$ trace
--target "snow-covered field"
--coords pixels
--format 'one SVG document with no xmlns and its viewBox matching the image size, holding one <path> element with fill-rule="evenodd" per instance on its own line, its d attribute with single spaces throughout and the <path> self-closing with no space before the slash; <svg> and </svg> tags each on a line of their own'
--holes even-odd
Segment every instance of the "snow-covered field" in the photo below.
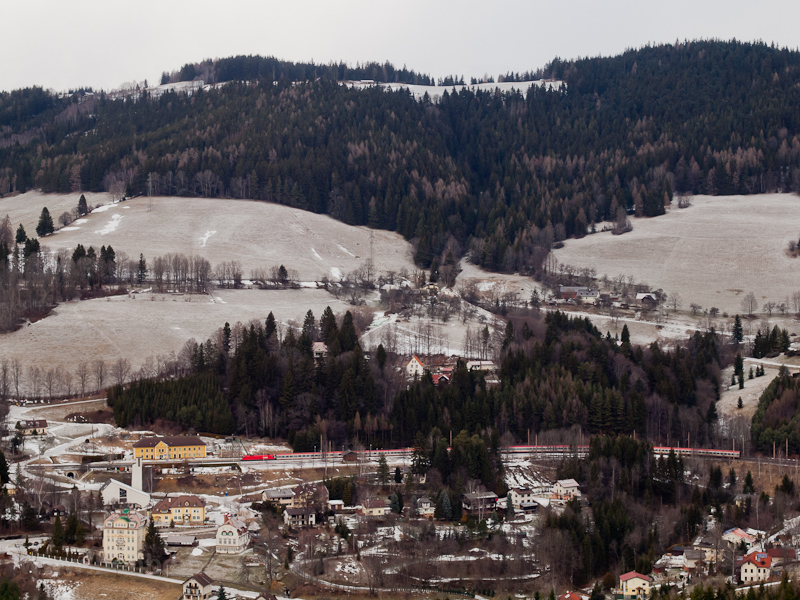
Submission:
<svg viewBox="0 0 800 600">
<path fill-rule="evenodd" d="M 674 202 L 669 214 L 651 219 L 633 219 L 633 231 L 620 236 L 605 232 L 566 242 L 555 254 L 558 262 L 579 267 L 594 267 L 600 276 L 629 275 L 669 294 L 679 292 L 685 308 L 692 302 L 708 308 L 713 306 L 733 314 L 741 311 L 741 299 L 749 292 L 754 291 L 760 306 L 767 301 L 785 302 L 800 286 L 798 279 L 787 275 L 797 270 L 800 259 L 791 259 L 785 253 L 789 240 L 797 240 L 800 235 L 800 198 L 795 194 L 763 194 L 763 195 L 719 197 L 699 196 L 693 198 L 691 207 L 679 210 Z"/>
<path fill-rule="evenodd" d="M 310 308 L 318 318 L 328 305 L 338 314 L 349 307 L 323 290 L 312 289 L 292 290 L 221 290 L 214 290 L 213 296 L 184 296 L 141 294 L 83 301 L 74 301 L 59 305 L 51 316 L 2 337 L 0 357 L 18 357 L 27 365 L 36 360 L 38 364 L 53 367 L 60 365 L 72 373 L 79 362 L 102 359 L 111 364 L 119 358 L 128 358 L 136 370 L 149 357 L 179 351 L 188 339 L 205 340 L 227 321 L 232 325 L 238 321 L 246 323 L 252 319 L 264 320 L 271 310 L 279 321 L 300 319 Z"/>
<path fill-rule="evenodd" d="M 330 217 L 267 202 L 224 199 L 169 197 L 153 197 L 151 210 L 148 198 L 141 197 L 115 204 L 106 204 L 79 221 L 42 240 L 42 244 L 53 250 L 64 248 L 74 249 L 78 243 L 97 248 L 109 244 L 118 252 L 123 251 L 131 258 L 137 258 L 142 252 L 147 260 L 170 253 L 196 254 L 209 260 L 213 267 L 224 261 L 240 261 L 246 279 L 254 268 L 266 269 L 282 264 L 288 269 L 296 269 L 302 280 L 318 280 L 323 277 L 336 278 L 354 270 L 370 257 L 370 229 L 363 227 L 349 226 Z M 29 234 L 33 235 L 42 207 L 47 206 L 56 222 L 60 213 L 77 205 L 79 194 L 47 195 L 30 193 L 0 200 L 0 218 L 9 213 L 15 228 L 21 218 Z M 372 244 L 375 265 L 378 271 L 413 269 L 411 245 L 396 233 L 374 229 Z M 86 195 L 90 204 L 109 201 L 104 195 Z"/>
<path fill-rule="evenodd" d="M 445 91 L 449 93 L 459 92 L 465 89 L 476 91 L 480 90 L 492 92 L 498 90 L 502 92 L 519 91 L 524 95 L 533 86 L 547 87 L 551 89 L 558 89 L 563 83 L 562 81 L 548 80 L 535 80 L 537 81 L 484 83 L 448 86 L 407 84 L 403 83 L 378 83 L 363 81 L 355 81 L 343 82 L 343 84 L 356 88 L 365 88 L 377 85 L 385 89 L 396 91 L 401 90 L 408 90 L 418 100 L 423 98 L 426 93 L 434 103 L 441 98 Z"/>
</svg>

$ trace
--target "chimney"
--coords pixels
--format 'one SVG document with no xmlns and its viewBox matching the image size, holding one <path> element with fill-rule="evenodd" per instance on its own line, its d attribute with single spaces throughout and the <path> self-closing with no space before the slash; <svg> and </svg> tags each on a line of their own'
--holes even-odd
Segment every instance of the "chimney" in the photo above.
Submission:
<svg viewBox="0 0 800 600">
<path fill-rule="evenodd" d="M 139 491 L 143 491 L 143 471 L 142 460 L 140 456 L 131 467 L 132 477 L 131 487 Z"/>
</svg>

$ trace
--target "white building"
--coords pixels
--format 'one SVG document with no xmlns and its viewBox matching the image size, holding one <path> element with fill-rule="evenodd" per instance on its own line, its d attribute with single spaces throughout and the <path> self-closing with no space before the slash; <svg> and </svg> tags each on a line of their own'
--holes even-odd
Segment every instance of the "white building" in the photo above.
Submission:
<svg viewBox="0 0 800 600">
<path fill-rule="evenodd" d="M 131 564 L 144 558 L 142 550 L 148 522 L 146 515 L 127 509 L 122 509 L 112 513 L 103 521 L 103 559 L 105 563 L 119 562 Z"/>
<path fill-rule="evenodd" d="M 582 497 L 579 488 L 579 484 L 573 479 L 566 479 L 564 480 L 558 480 L 553 486 L 552 494 L 556 499 L 569 500 Z"/>
<path fill-rule="evenodd" d="M 239 519 L 226 514 L 224 522 L 217 530 L 216 535 L 216 552 L 219 554 L 237 554 L 242 552 L 249 546 L 250 538 L 246 525 Z"/>
<path fill-rule="evenodd" d="M 192 576 L 183 583 L 183 600 L 207 600 L 212 596 L 214 589 L 213 580 L 207 575 L 201 572 Z"/>
<path fill-rule="evenodd" d="M 419 358 L 415 354 L 407 364 L 406 369 L 406 373 L 409 378 L 420 377 L 424 374 L 425 368 L 423 364 Z"/>
<path fill-rule="evenodd" d="M 116 506 L 146 508 L 150 503 L 150 496 L 149 494 L 114 479 L 111 479 L 102 486 L 100 491 L 104 506 Z"/>
<path fill-rule="evenodd" d="M 745 583 L 752 582 L 762 582 L 767 580 L 771 574 L 771 557 L 765 553 L 754 553 L 745 557 L 741 566 L 740 573 L 740 580 Z"/>
<path fill-rule="evenodd" d="M 534 499 L 534 493 L 531 489 L 526 487 L 527 488 L 511 488 L 508 492 L 507 498 L 515 510 L 536 510 L 539 506 L 538 502 Z"/>
</svg>

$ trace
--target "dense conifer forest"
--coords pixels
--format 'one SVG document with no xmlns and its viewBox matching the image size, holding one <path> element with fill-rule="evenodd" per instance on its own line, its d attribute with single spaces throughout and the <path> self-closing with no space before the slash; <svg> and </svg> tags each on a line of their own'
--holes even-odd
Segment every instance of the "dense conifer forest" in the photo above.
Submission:
<svg viewBox="0 0 800 600">
<path fill-rule="evenodd" d="M 450 435 L 478 436 L 490 450 L 551 431 L 633 435 L 659 443 L 679 444 L 689 438 L 698 446 L 713 444 L 720 366 L 730 352 L 713 331 L 697 334 L 671 352 L 665 352 L 655 343 L 646 348 L 631 346 L 624 327 L 621 343 L 600 333 L 589 320 L 555 312 L 514 318 L 506 332 L 499 385 L 487 385 L 484 375 L 459 363 L 449 384 L 436 387 L 428 374 L 408 385 L 392 366 L 402 363 L 379 348 L 371 360 L 362 351 L 350 311 L 338 319 L 328 307 L 319 322 L 309 310 L 301 331 L 288 330 L 281 340 L 273 319 L 232 329 L 227 325 L 205 343 L 189 342 L 183 353 L 189 366 L 177 380 L 142 380 L 124 388 L 117 386 L 108 393 L 118 426 L 149 426 L 159 419 L 173 422 L 188 430 L 285 437 L 298 452 L 327 446 L 337 449 L 355 444 L 377 447 L 409 447 L 419 443 L 419 435 L 443 442 L 445 456 Z M 474 465 L 472 476 L 490 483 L 497 475 L 483 459 Z M 314 360 L 312 342 L 324 341 L 329 349 L 328 357 Z M 436 462 L 437 447 L 426 448 Z"/>
<path fill-rule="evenodd" d="M 223 85 L 188 96 L 170 92 L 153 99 L 143 92 L 126 100 L 84 90 L 60 96 L 35 88 L 0 94 L 0 194 L 39 188 L 47 192 L 102 191 L 132 194 L 145 192 L 149 175 L 155 194 L 219 196 L 279 202 L 330 215 L 345 222 L 395 230 L 416 243 L 416 261 L 425 268 L 436 258 L 470 252 L 474 261 L 492 270 L 535 271 L 553 243 L 570 236 L 582 236 L 604 221 L 624 220 L 626 214 L 653 216 L 663 213 L 675 193 L 731 194 L 800 189 L 800 116 L 795 108 L 800 100 L 800 53 L 761 44 L 701 41 L 632 49 L 616 57 L 553 61 L 534 75 L 564 82 L 554 90 L 534 86 L 527 94 L 465 91 L 445 94 L 438 102 L 416 99 L 408 92 L 350 88 L 337 82 L 343 78 L 432 83 L 426 75 L 378 64 L 355 67 L 292 64 L 268 58 L 238 57 L 189 65 L 163 77 L 164 81 L 199 79 Z"/>
</svg>

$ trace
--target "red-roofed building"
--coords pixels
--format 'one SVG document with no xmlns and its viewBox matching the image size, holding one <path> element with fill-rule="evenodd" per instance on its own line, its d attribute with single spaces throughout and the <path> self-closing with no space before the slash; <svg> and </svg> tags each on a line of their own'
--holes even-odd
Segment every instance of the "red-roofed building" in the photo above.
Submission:
<svg viewBox="0 0 800 600">
<path fill-rule="evenodd" d="M 774 547 L 767 550 L 767 554 L 770 558 L 772 567 L 776 567 L 784 565 L 787 563 L 795 561 L 796 557 L 795 548 Z"/>
<path fill-rule="evenodd" d="M 650 594 L 651 582 L 651 577 L 632 571 L 620 576 L 620 590 L 624 598 L 648 598 Z"/>
<path fill-rule="evenodd" d="M 412 379 L 415 377 L 420 377 L 424 374 L 425 368 L 424 364 L 421 361 L 415 354 L 410 360 L 407 365 L 405 370 L 408 377 Z"/>
<path fill-rule="evenodd" d="M 768 553 L 754 553 L 744 557 L 740 570 L 740 580 L 743 582 L 759 582 L 766 581 L 771 576 L 771 559 Z"/>
<path fill-rule="evenodd" d="M 576 592 L 572 591 L 568 591 L 563 594 L 559 596 L 557 600 L 588 600 L 589 596 L 580 594 Z"/>
</svg>

